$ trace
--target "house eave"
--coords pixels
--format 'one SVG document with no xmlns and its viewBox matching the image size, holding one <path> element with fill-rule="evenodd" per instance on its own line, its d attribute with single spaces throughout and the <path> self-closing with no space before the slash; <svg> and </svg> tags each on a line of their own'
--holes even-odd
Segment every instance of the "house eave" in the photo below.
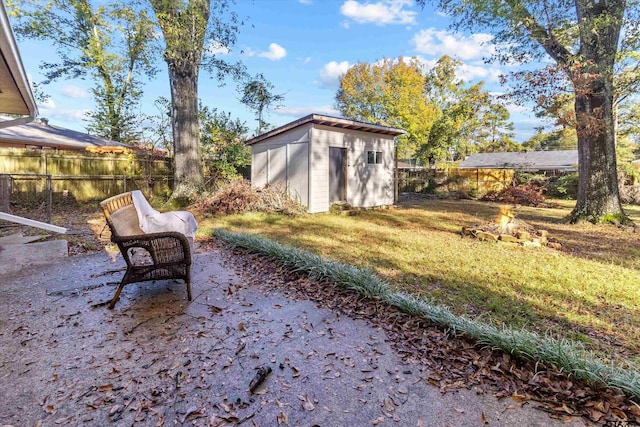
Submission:
<svg viewBox="0 0 640 427">
<path fill-rule="evenodd" d="M 32 92 L 29 85 L 27 77 L 5 7 L 4 3 L 0 2 L 0 76 L 2 76 L 0 90 L 0 112 L 10 114 L 25 116 L 18 119 L 0 122 L 0 127 L 5 127 L 16 124 L 23 124 L 33 120 L 38 113 L 36 103 Z"/>
<path fill-rule="evenodd" d="M 267 139 L 287 131 L 291 130 L 309 123 L 344 129 L 348 129 L 387 135 L 394 136 L 402 135 L 406 133 L 404 130 L 395 128 L 368 123 L 360 122 L 336 117 L 317 114 L 311 114 L 265 133 L 257 136 L 245 142 L 246 145 L 253 145 Z"/>
</svg>

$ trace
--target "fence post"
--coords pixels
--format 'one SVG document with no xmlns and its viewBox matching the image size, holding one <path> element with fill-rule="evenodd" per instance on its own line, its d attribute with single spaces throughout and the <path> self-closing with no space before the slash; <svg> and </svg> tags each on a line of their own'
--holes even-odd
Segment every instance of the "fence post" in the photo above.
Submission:
<svg viewBox="0 0 640 427">
<path fill-rule="evenodd" d="M 11 176 L 4 174 L 0 174 L 0 211 L 7 213 L 11 213 L 10 209 L 11 189 Z"/>
<path fill-rule="evenodd" d="M 52 218 L 52 195 L 53 191 L 52 186 L 52 177 L 51 175 L 47 175 L 46 179 L 47 185 L 47 198 L 48 196 L 47 205 L 47 222 L 51 224 Z"/>
</svg>

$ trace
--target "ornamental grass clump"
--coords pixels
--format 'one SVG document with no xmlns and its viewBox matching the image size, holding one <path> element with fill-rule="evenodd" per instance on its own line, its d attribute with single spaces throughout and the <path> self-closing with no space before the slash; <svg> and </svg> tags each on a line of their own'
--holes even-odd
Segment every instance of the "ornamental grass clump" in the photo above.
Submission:
<svg viewBox="0 0 640 427">
<path fill-rule="evenodd" d="M 624 391 L 636 400 L 640 398 L 640 372 L 630 366 L 623 367 L 604 363 L 579 344 L 549 336 L 541 336 L 531 332 L 496 326 L 453 314 L 447 307 L 435 304 L 427 299 L 400 292 L 393 292 L 388 283 L 367 269 L 325 260 L 312 253 L 278 243 L 262 237 L 218 229 L 214 231 L 214 235 L 234 246 L 241 247 L 262 255 L 294 271 L 305 273 L 314 280 L 331 281 L 343 288 L 353 290 L 370 297 L 376 297 L 396 307 L 404 312 L 427 319 L 442 327 L 467 336 L 488 348 L 501 350 L 517 357 L 557 368 L 567 374 L 592 385 L 613 387 Z"/>
</svg>

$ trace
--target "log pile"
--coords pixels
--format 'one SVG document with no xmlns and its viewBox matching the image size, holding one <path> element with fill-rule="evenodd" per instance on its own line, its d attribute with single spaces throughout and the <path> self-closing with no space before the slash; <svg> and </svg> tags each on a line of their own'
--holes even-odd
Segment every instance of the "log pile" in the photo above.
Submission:
<svg viewBox="0 0 640 427">
<path fill-rule="evenodd" d="M 538 230 L 528 224 L 524 221 L 516 219 L 512 213 L 507 214 L 503 213 L 496 222 L 487 222 L 483 224 L 462 227 L 461 234 L 465 236 L 473 237 L 483 241 L 492 241 L 519 244 L 525 247 L 537 247 L 546 246 L 555 249 L 561 249 L 562 245 L 559 241 L 549 236 L 548 230 Z"/>
</svg>

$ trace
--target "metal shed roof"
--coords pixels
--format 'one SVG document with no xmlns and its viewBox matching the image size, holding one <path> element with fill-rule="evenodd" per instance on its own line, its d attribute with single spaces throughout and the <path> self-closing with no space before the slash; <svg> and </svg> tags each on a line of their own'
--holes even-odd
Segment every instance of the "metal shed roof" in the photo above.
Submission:
<svg viewBox="0 0 640 427">
<path fill-rule="evenodd" d="M 252 145 L 269 138 L 308 123 L 318 124 L 345 129 L 350 129 L 374 133 L 397 136 L 407 133 L 403 130 L 369 123 L 355 121 L 342 118 L 316 114 L 311 114 L 260 135 L 246 141 L 246 145 Z"/>
<path fill-rule="evenodd" d="M 14 126 L 0 130 L 0 147 L 5 146 L 29 146 L 48 147 L 60 149 L 81 150 L 87 147 L 98 146 L 106 146 L 133 147 L 127 144 L 60 127 L 38 122 Z"/>
<path fill-rule="evenodd" d="M 561 151 L 544 151 L 485 153 L 480 153 L 471 155 L 460 164 L 457 168 L 482 169 L 507 169 L 530 170 L 557 170 L 574 171 L 578 162 L 578 150 L 563 150 Z"/>
</svg>

